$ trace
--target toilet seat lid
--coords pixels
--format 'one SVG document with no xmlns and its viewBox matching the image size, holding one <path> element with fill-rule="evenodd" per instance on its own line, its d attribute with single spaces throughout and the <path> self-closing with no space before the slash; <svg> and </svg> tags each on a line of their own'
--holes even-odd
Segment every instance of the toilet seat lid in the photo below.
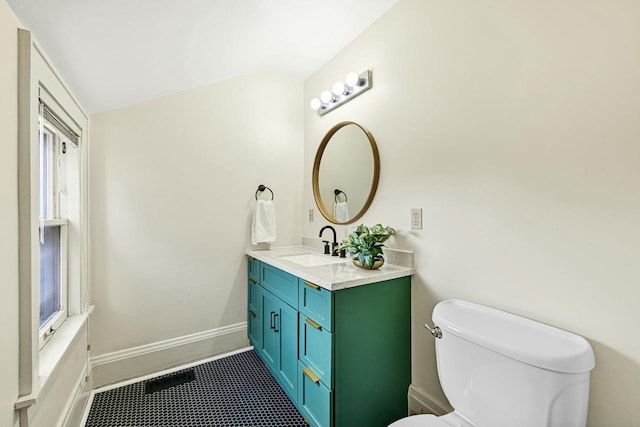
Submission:
<svg viewBox="0 0 640 427">
<path fill-rule="evenodd" d="M 451 425 L 443 421 L 441 418 L 434 415 L 427 415 L 424 414 L 420 415 L 416 415 L 407 417 L 399 420 L 388 426 L 390 427 L 451 427 Z"/>
</svg>

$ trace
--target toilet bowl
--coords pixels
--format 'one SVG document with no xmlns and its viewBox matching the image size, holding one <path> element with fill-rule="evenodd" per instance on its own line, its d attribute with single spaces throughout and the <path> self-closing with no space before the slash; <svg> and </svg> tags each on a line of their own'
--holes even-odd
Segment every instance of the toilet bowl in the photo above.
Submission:
<svg viewBox="0 0 640 427">
<path fill-rule="evenodd" d="M 421 414 L 423 415 L 416 415 L 404 418 L 393 423 L 388 427 L 477 427 L 458 416 L 455 412 L 440 417 L 433 415 Z"/>
<path fill-rule="evenodd" d="M 432 318 L 436 326 L 432 330 L 436 340 L 436 358 L 440 384 L 454 411 L 439 417 L 432 415 L 415 415 L 394 422 L 390 427 L 586 427 L 590 377 L 590 371 L 595 367 L 595 356 L 589 343 L 578 335 L 529 319 L 480 305 L 460 300 L 445 300 L 435 306 Z"/>
</svg>

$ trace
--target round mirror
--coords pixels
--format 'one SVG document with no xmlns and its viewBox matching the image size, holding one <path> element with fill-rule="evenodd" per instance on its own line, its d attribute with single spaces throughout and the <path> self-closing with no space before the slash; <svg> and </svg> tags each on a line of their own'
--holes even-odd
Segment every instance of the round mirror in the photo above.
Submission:
<svg viewBox="0 0 640 427">
<path fill-rule="evenodd" d="M 325 135 L 316 153 L 313 170 L 313 190 L 316 203 L 323 216 L 329 221 L 336 224 L 350 224 L 362 217 L 372 202 L 377 188 L 379 176 L 379 153 L 374 139 L 369 131 L 355 122 L 345 121 L 337 124 Z"/>
</svg>

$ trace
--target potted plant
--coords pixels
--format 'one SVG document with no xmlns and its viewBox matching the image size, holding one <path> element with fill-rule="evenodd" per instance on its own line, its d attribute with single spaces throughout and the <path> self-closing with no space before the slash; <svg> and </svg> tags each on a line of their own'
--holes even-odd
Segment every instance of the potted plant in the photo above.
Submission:
<svg viewBox="0 0 640 427">
<path fill-rule="evenodd" d="M 392 227 L 386 227 L 380 224 L 368 227 L 361 223 L 339 244 L 338 249 L 347 251 L 352 257 L 353 262 L 356 266 L 367 269 L 376 269 L 380 267 L 384 264 L 383 251 L 382 252 L 383 243 L 396 233 Z"/>
</svg>

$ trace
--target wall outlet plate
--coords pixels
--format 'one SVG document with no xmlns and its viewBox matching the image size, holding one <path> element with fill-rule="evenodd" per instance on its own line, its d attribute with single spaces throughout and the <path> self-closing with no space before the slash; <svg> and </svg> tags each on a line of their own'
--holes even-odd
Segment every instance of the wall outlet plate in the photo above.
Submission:
<svg viewBox="0 0 640 427">
<path fill-rule="evenodd" d="M 420 208 L 412 208 L 411 211 L 411 229 L 417 230 L 421 230 L 422 228 L 422 209 Z"/>
<path fill-rule="evenodd" d="M 310 222 L 314 222 L 314 210 L 312 207 L 308 212 L 308 221 Z"/>
</svg>

